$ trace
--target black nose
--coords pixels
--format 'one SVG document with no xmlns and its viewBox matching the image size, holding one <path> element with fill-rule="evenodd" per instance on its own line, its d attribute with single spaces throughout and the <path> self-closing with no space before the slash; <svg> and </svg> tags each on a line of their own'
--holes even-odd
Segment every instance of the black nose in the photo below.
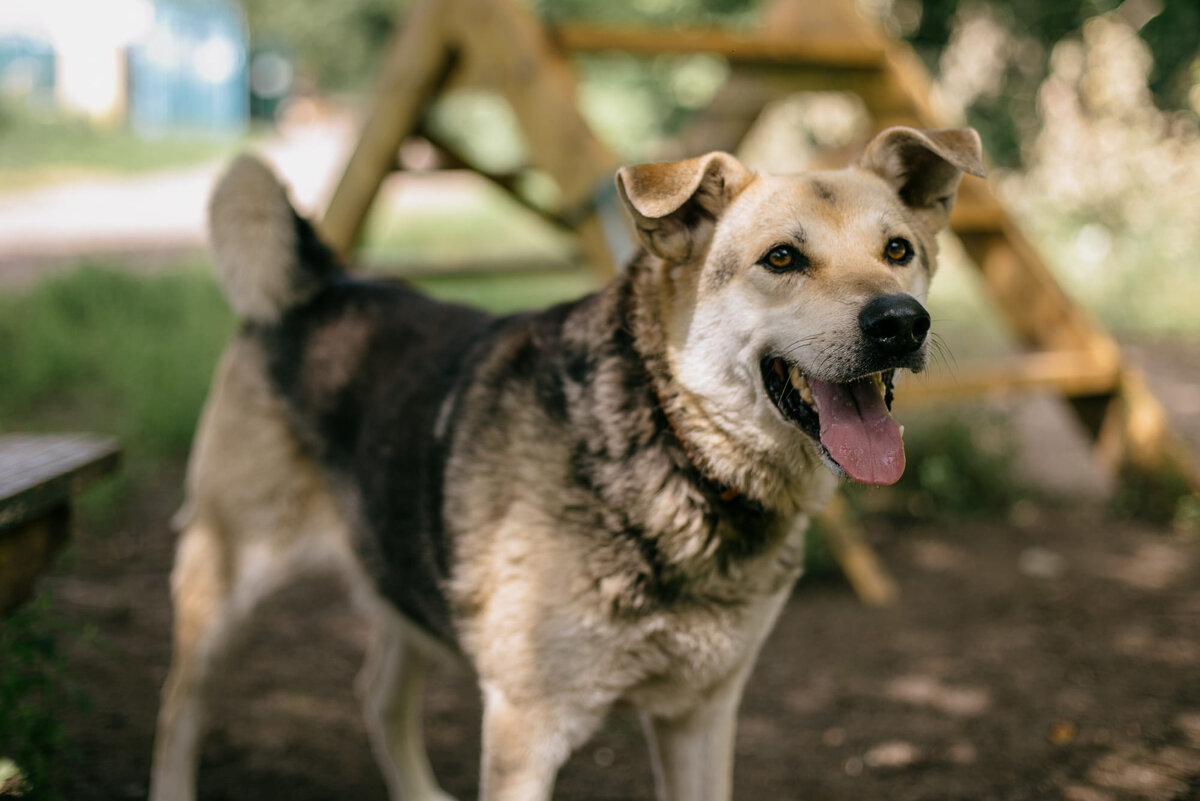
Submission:
<svg viewBox="0 0 1200 801">
<path fill-rule="evenodd" d="M 899 357 L 910 354 L 921 347 L 930 328 L 930 318 L 928 313 L 916 299 L 907 294 L 877 296 L 865 305 L 859 315 L 860 327 L 868 343 L 887 355 Z"/>
</svg>

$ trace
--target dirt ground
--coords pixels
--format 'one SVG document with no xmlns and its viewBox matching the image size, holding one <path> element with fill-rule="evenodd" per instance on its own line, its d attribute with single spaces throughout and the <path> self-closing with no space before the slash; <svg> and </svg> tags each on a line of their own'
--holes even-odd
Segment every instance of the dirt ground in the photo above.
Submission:
<svg viewBox="0 0 1200 801">
<path fill-rule="evenodd" d="M 1140 524 L 1111 521 L 1097 502 L 1023 508 L 1010 520 L 951 526 L 875 521 L 870 526 L 881 555 L 903 588 L 902 603 L 886 610 L 863 607 L 839 577 L 802 580 L 763 653 L 745 696 L 737 744 L 737 799 L 1026 801 L 1200 800 L 1200 542 Z M 371 756 L 353 689 L 365 630 L 331 582 L 296 586 L 267 606 L 238 664 L 221 681 L 200 769 L 201 798 L 216 801 L 256 799 L 385 799 L 384 786 Z M 69 654 L 93 707 L 67 720 L 72 759 L 65 781 L 67 798 L 82 801 L 144 798 L 157 700 L 169 657 L 167 578 L 173 542 L 165 523 L 178 502 L 179 475 L 164 475 L 158 490 L 144 491 L 134 519 L 117 531 L 83 532 L 46 582 L 62 615 L 95 633 L 70 644 Z M 430 677 L 425 723 L 433 765 L 445 789 L 464 801 L 477 794 L 479 703 L 471 675 L 459 667 Z M 556 799 L 653 799 L 648 761 L 636 718 L 622 709 L 561 773 Z M 1194 388 L 1198 353 L 1150 350 L 1166 377 Z"/>
</svg>

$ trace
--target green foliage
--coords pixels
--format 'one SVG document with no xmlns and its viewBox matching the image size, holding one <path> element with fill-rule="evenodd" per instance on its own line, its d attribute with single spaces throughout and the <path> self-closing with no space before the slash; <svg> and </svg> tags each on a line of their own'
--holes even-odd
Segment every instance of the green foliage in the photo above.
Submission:
<svg viewBox="0 0 1200 801">
<path fill-rule="evenodd" d="M 64 760 L 68 757 L 61 717 L 65 710 L 87 704 L 77 687 L 58 644 L 63 637 L 75 635 L 55 613 L 47 598 L 43 595 L 0 622 L 0 764 L 8 759 L 9 774 L 19 770 L 19 778 L 9 775 L 7 787 L 27 801 L 52 801 L 63 798 L 57 784 L 65 774 Z M 0 796 L 7 796 L 5 780 L 0 779 Z"/>
<path fill-rule="evenodd" d="M 23 295 L 0 297 L 0 387 L 0 430 L 85 430 L 118 436 L 127 449 L 129 467 L 135 470 L 159 458 L 185 453 L 219 349 L 230 333 L 232 319 L 212 279 L 194 264 L 169 274 L 144 277 L 94 265 L 50 279 Z"/>
<path fill-rule="evenodd" d="M 324 90 L 365 89 L 373 84 L 372 71 L 398 20 L 404 19 L 412 0 L 290 0 L 284 4 L 276 0 L 243 0 L 253 43 L 257 47 L 264 43 L 283 43 L 290 56 L 296 60 L 299 76 L 318 83 Z"/>
<path fill-rule="evenodd" d="M 1199 77 L 1196 73 L 1200 59 L 1200 5 L 1193 0 L 1162 0 L 1162 11 L 1145 25 L 1139 33 L 1154 53 L 1155 63 L 1149 86 L 1162 106 L 1169 108 L 1182 108 L 1188 101 L 1188 92 Z"/>
<path fill-rule="evenodd" d="M 1097 229 L 1092 221 L 1045 206 L 1039 216 L 1027 216 L 1027 229 L 1036 245 L 1057 269 L 1057 276 L 1071 296 L 1086 306 L 1110 332 L 1132 336 L 1195 339 L 1200 338 L 1200 317 L 1195 310 L 1195 299 L 1200 288 L 1200 275 L 1193 261 L 1185 256 L 1171 258 L 1181 250 L 1176 243 L 1180 233 L 1176 219 L 1154 219 L 1148 227 L 1132 231 L 1118 219 L 1111 220 L 1111 227 Z M 1096 264 L 1080 258 L 1079 235 L 1089 229 L 1113 232 L 1109 253 Z"/>
<path fill-rule="evenodd" d="M 969 123 L 980 129 L 990 155 L 999 165 L 1014 166 L 1021 164 L 1023 139 L 1037 129 L 1037 89 L 1049 73 L 1050 57 L 1056 43 L 1068 38 L 1078 38 L 1085 22 L 1096 15 L 1110 13 L 1122 5 L 1118 0 L 983 0 L 922 0 L 918 22 L 906 37 L 936 76 L 939 71 L 939 60 L 949 40 L 956 20 L 962 13 L 988 7 L 1009 31 L 1014 42 L 1026 45 L 1018 54 L 1008 53 L 1001 86 L 995 92 L 983 94 L 966 110 Z M 1149 85 L 1159 106 L 1171 110 L 1188 109 L 1188 92 L 1195 81 L 1194 71 L 1200 55 L 1200 6 L 1193 0 L 1163 0 L 1161 10 L 1140 28 L 1139 34 L 1152 50 L 1155 64 Z"/>
<path fill-rule="evenodd" d="M 363 89 L 374 81 L 371 73 L 398 20 L 403 20 L 412 6 L 411 0 L 343 0 L 334 4 L 323 0 L 293 0 L 285 4 L 273 0 L 243 0 L 252 37 L 256 44 L 267 42 L 281 42 L 299 64 L 300 73 L 327 89 Z M 531 0 L 530 4 L 541 17 L 550 22 L 582 20 L 614 24 L 745 24 L 753 19 L 759 0 L 553 0 Z"/>
<path fill-rule="evenodd" d="M 1114 512 L 1120 516 L 1144 521 L 1159 526 L 1171 524 L 1183 531 L 1197 530 L 1200 519 L 1200 498 L 1186 476 L 1178 471 L 1170 469 L 1149 470 L 1127 464 L 1120 473 L 1118 485 L 1111 502 Z"/>
<path fill-rule="evenodd" d="M 909 423 L 905 432 L 907 465 L 904 475 L 894 488 L 899 494 L 906 512 L 916 517 L 950 519 L 1006 515 L 1016 502 L 1028 497 L 1030 491 L 1017 478 L 1015 466 L 1017 453 L 1010 422 L 1006 418 L 980 409 Z M 850 490 L 851 501 L 860 508 L 867 505 L 867 488 L 855 487 Z"/>
<path fill-rule="evenodd" d="M 829 539 L 825 533 L 820 518 L 816 518 L 812 522 L 805 539 L 804 568 L 804 576 L 807 581 L 818 577 L 834 575 L 840 575 L 841 569 L 829 544 Z"/>
<path fill-rule="evenodd" d="M 38 116 L 0 103 L 0 185 L 10 189 L 22 185 L 34 185 L 58 174 L 86 171 L 107 171 L 118 172 L 147 171 L 200 162 L 227 152 L 230 142 L 200 138 L 167 138 L 150 141 L 141 139 L 125 128 L 107 129 L 99 128 L 83 119 L 61 116 Z"/>
<path fill-rule="evenodd" d="M 1183 534 L 1195 536 L 1200 533 L 1200 493 L 1192 492 L 1178 499 L 1172 523 L 1174 529 Z"/>
<path fill-rule="evenodd" d="M 722 59 L 707 55 L 662 56 L 645 59 L 618 54 L 582 55 L 575 59 L 579 80 L 579 101 L 582 114 L 599 136 L 626 160 L 641 160 L 654 157 L 663 140 L 680 133 L 698 110 L 706 106 L 728 75 L 728 66 Z"/>
</svg>

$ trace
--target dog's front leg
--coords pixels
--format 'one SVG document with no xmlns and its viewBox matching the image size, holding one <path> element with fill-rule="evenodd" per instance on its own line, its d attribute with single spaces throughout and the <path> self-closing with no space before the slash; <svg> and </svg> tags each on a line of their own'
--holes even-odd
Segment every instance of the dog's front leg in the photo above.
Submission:
<svg viewBox="0 0 1200 801">
<path fill-rule="evenodd" d="M 502 691 L 484 684 L 483 750 L 480 801 L 550 801 L 557 772 L 574 748 L 590 737 L 603 718 L 604 711 L 589 710 L 551 698 L 515 702 Z"/>
<path fill-rule="evenodd" d="M 708 698 L 685 714 L 674 717 L 660 717 L 643 712 L 642 720 L 650 744 L 658 798 L 662 801 L 729 801 L 732 797 L 732 778 L 737 712 L 747 671 L 730 678 Z"/>
</svg>

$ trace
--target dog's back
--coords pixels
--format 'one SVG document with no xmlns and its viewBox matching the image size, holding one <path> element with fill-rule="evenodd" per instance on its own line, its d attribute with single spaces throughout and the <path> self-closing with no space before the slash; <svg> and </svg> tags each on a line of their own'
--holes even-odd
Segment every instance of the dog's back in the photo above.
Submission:
<svg viewBox="0 0 1200 801">
<path fill-rule="evenodd" d="M 210 214 L 216 270 L 222 289 L 243 323 L 235 347 L 257 351 L 269 385 L 264 392 L 277 398 L 290 433 L 338 487 L 337 503 L 358 554 L 378 589 L 415 622 L 445 641 L 452 642 L 449 614 L 439 588 L 448 571 L 439 505 L 447 437 L 454 410 L 455 390 L 470 372 L 470 353 L 484 346 L 495 320 L 481 311 L 438 301 L 399 283 L 364 282 L 349 277 L 306 220 L 294 212 L 276 178 L 260 162 L 244 157 L 236 161 L 214 192 Z M 246 456 L 264 469 L 292 470 L 287 462 L 268 467 L 252 453 Z"/>
</svg>

